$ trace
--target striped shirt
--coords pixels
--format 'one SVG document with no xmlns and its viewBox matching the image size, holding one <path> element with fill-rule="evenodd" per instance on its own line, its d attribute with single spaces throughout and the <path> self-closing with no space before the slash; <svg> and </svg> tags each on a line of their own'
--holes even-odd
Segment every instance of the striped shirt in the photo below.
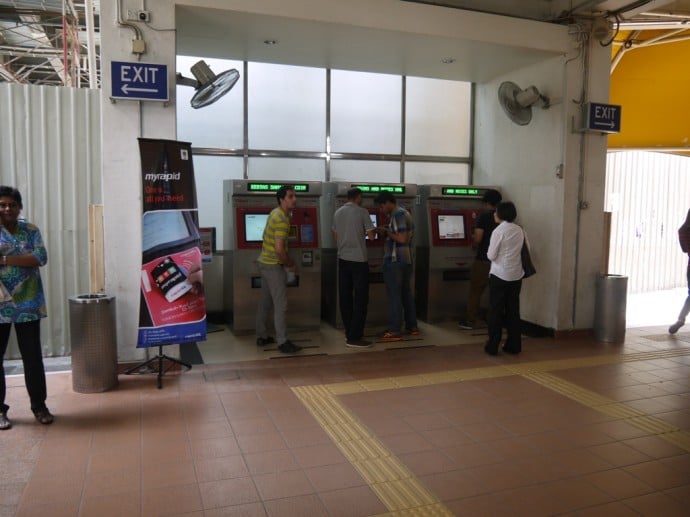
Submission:
<svg viewBox="0 0 690 517">
<path fill-rule="evenodd" d="M 384 264 L 396 263 L 412 264 L 412 241 L 414 226 L 412 218 L 409 212 L 402 207 L 398 206 L 391 215 L 389 223 L 387 227 L 390 233 L 398 234 L 408 232 L 408 240 L 404 243 L 400 243 L 388 237 L 385 242 L 384 255 Z"/>
<path fill-rule="evenodd" d="M 276 239 L 283 239 L 285 242 L 285 249 L 287 252 L 288 236 L 289 236 L 290 224 L 289 214 L 283 211 L 279 206 L 271 211 L 263 233 L 263 240 L 261 253 L 257 261 L 266 265 L 276 265 L 281 263 L 276 254 L 275 245 Z"/>
</svg>

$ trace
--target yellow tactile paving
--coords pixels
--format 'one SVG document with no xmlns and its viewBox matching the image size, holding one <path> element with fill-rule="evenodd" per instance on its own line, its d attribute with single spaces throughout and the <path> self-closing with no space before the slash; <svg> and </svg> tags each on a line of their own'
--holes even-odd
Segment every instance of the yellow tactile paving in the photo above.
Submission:
<svg viewBox="0 0 690 517">
<path fill-rule="evenodd" d="M 433 515 L 448 516 L 452 514 L 427 488 L 423 486 L 409 470 L 337 400 L 335 396 L 326 390 L 326 386 L 305 386 L 292 389 L 333 440 L 336 445 L 391 512 L 415 510 L 419 512 L 399 515 Z M 388 383 L 376 384 L 378 388 Z"/>
<path fill-rule="evenodd" d="M 414 475 L 336 398 L 341 395 L 415 387 L 454 382 L 498 378 L 507 376 L 520 375 L 562 395 L 659 437 L 685 450 L 690 452 L 690 434 L 666 422 L 567 381 L 547 372 L 619 363 L 655 360 L 690 355 L 690 347 L 628 354 L 610 354 L 568 359 L 503 365 L 354 381 L 292 388 L 332 440 L 390 511 L 378 517 L 448 516 L 453 514 L 416 479 Z"/>
</svg>

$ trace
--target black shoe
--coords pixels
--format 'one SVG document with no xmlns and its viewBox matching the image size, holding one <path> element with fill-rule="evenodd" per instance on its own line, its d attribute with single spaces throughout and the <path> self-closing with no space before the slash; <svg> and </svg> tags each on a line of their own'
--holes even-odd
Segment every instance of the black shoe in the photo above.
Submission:
<svg viewBox="0 0 690 517">
<path fill-rule="evenodd" d="M 497 348 L 491 348 L 487 343 L 484 347 L 484 349 L 485 353 L 492 356 L 496 356 L 498 355 L 498 351 Z"/>
<path fill-rule="evenodd" d="M 264 346 L 266 345 L 275 343 L 275 339 L 273 337 L 269 336 L 268 337 L 262 338 L 263 337 L 258 337 L 256 341 L 257 346 Z"/>
<path fill-rule="evenodd" d="M 302 350 L 302 347 L 296 345 L 287 339 L 285 342 L 280 345 L 279 344 L 278 350 L 283 353 L 287 353 L 290 354 L 298 352 Z"/>
<path fill-rule="evenodd" d="M 346 341 L 346 345 L 347 347 L 356 348 L 369 348 L 373 346 L 372 342 L 361 338 L 360 339 L 354 340 L 348 340 Z"/>
<path fill-rule="evenodd" d="M 521 350 L 518 350 L 504 346 L 502 347 L 502 351 L 508 354 L 516 355 L 520 354 Z"/>
<path fill-rule="evenodd" d="M 34 413 L 36 420 L 42 424 L 47 425 L 52 424 L 54 420 L 54 417 L 47 408 L 35 411 Z"/>
<path fill-rule="evenodd" d="M 0 412 L 0 430 L 6 430 L 11 429 L 12 425 L 11 421 L 7 418 L 7 413 L 5 412 Z"/>
</svg>

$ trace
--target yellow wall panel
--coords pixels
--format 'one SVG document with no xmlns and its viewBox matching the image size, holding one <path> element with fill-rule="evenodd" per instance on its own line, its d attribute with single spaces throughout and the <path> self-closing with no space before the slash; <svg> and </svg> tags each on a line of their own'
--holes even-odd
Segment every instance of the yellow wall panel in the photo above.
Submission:
<svg viewBox="0 0 690 517">
<path fill-rule="evenodd" d="M 690 41 L 659 45 L 627 51 L 611 77 L 610 103 L 622 105 L 621 133 L 609 136 L 609 147 L 615 148 L 628 147 L 683 147 L 687 145 L 690 151 Z"/>
</svg>

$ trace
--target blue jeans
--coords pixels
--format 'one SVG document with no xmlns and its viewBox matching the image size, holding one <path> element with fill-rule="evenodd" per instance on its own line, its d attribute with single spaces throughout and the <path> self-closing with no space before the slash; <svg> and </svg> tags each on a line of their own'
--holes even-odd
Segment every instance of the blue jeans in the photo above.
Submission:
<svg viewBox="0 0 690 517">
<path fill-rule="evenodd" d="M 405 328 L 412 329 L 417 327 L 416 310 L 414 298 L 411 288 L 411 281 L 413 269 L 412 264 L 396 263 L 385 263 L 383 266 L 383 276 L 387 294 L 389 307 L 388 310 L 388 330 L 394 333 L 400 333 L 404 314 Z"/>
<path fill-rule="evenodd" d="M 347 341 L 355 341 L 363 338 L 367 310 L 369 290 L 368 280 L 369 268 L 368 262 L 357 262 L 339 259 L 338 266 L 339 299 L 341 314 L 345 329 Z"/>
</svg>

